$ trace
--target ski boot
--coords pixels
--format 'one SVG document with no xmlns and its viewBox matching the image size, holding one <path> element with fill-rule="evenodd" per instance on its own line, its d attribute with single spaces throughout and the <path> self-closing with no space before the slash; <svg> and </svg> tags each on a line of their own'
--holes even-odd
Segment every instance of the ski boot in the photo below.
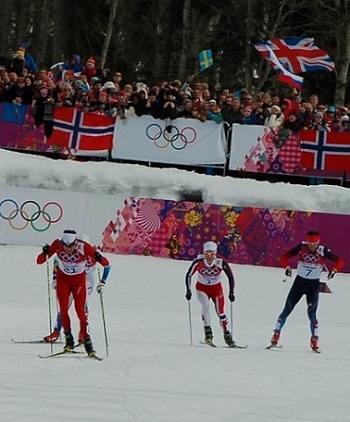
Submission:
<svg viewBox="0 0 350 422">
<path fill-rule="evenodd" d="M 90 337 L 86 337 L 84 341 L 84 345 L 86 353 L 90 356 L 96 355 L 95 354 L 95 350 L 94 350 L 92 342 Z"/>
<path fill-rule="evenodd" d="M 64 351 L 68 352 L 73 351 L 74 347 L 74 340 L 73 336 L 70 331 L 66 332 L 65 333 L 65 339 L 66 343 L 63 349 Z"/>
<path fill-rule="evenodd" d="M 235 347 L 235 343 L 230 332 L 228 331 L 224 333 L 224 340 L 226 344 L 230 347 Z"/>
<path fill-rule="evenodd" d="M 312 350 L 319 353 L 320 352 L 319 345 L 319 337 L 315 335 L 312 335 L 310 339 L 310 346 Z"/>
<path fill-rule="evenodd" d="M 213 339 L 213 334 L 212 330 L 210 326 L 205 326 L 204 329 L 205 338 L 204 341 L 206 343 L 212 343 Z"/>
<path fill-rule="evenodd" d="M 271 345 L 273 346 L 277 346 L 279 341 L 280 336 L 280 332 L 279 330 L 275 330 L 273 335 L 271 339 Z"/>
<path fill-rule="evenodd" d="M 48 335 L 43 338 L 44 342 L 49 343 L 53 343 L 57 341 L 60 335 L 60 333 L 59 331 L 55 329 L 52 333 Z"/>
</svg>

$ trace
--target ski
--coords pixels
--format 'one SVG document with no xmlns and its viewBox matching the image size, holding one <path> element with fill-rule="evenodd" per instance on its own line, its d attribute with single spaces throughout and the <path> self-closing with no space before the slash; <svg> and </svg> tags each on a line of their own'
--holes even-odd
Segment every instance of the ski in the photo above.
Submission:
<svg viewBox="0 0 350 422">
<path fill-rule="evenodd" d="M 103 359 L 103 358 L 95 354 L 97 353 L 94 352 L 87 355 L 87 357 L 91 359 L 96 359 L 94 360 L 102 361 Z"/>
<path fill-rule="evenodd" d="M 239 349 L 245 349 L 249 346 L 245 345 L 233 344 L 235 345 L 229 346 L 224 346 L 228 348 Z M 219 347 L 211 341 L 200 341 L 200 344 L 207 345 L 214 348 Z"/>
<path fill-rule="evenodd" d="M 282 345 L 272 344 L 271 344 L 266 347 L 264 348 L 268 350 L 278 349 L 282 349 Z"/>
<path fill-rule="evenodd" d="M 315 348 L 311 350 L 313 351 L 313 352 L 317 354 L 321 354 L 321 350 L 319 348 Z"/>
<path fill-rule="evenodd" d="M 249 346 L 247 345 L 243 345 L 235 344 L 231 346 L 226 346 L 229 348 L 244 349 L 245 349 Z"/>
<path fill-rule="evenodd" d="M 66 351 L 64 350 L 62 351 L 47 355 L 38 355 L 38 357 L 44 359 L 48 358 L 55 357 L 67 354 L 67 355 L 76 354 L 85 354 L 85 352 L 72 350 Z"/>
<path fill-rule="evenodd" d="M 16 340 L 12 338 L 12 340 L 11 338 L 12 343 L 17 344 L 51 344 L 50 342 L 47 342 L 42 339 L 40 340 Z M 53 344 L 63 344 L 63 342 L 61 341 L 57 341 L 55 342 L 51 343 Z"/>
<path fill-rule="evenodd" d="M 200 341 L 200 344 L 207 345 L 214 348 L 218 347 L 210 340 L 206 340 L 208 341 Z"/>
</svg>

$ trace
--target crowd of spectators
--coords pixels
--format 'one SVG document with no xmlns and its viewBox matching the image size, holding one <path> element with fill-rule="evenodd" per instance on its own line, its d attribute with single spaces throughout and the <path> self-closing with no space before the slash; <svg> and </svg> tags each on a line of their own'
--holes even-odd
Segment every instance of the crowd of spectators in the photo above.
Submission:
<svg viewBox="0 0 350 422">
<path fill-rule="evenodd" d="M 14 57 L 5 65 L 0 68 L 0 102 L 8 102 L 17 105 L 31 105 L 36 125 L 46 122 L 46 134 L 50 135 L 50 124 L 53 120 L 54 107 L 75 107 L 82 111 L 100 113 L 123 119 L 133 115 L 139 116 L 146 115 L 162 119 L 188 118 L 203 121 L 210 120 L 218 123 L 252 125 L 265 125 L 274 129 L 285 128 L 291 131 L 298 131 L 309 128 L 319 130 L 346 132 L 350 131 L 348 107 L 338 107 L 320 102 L 316 93 L 305 99 L 297 92 L 293 92 L 288 96 L 281 96 L 267 92 L 261 92 L 253 95 L 244 89 L 234 92 L 228 87 L 215 92 L 206 82 L 195 81 L 191 76 L 184 84 L 177 80 L 160 82 L 150 86 L 146 81 L 130 82 L 125 79 L 121 72 L 107 72 L 97 68 L 96 61 L 92 56 L 82 65 L 79 55 L 73 55 L 67 64 L 60 62 L 48 69 L 43 68 L 36 71 L 26 68 L 25 48 L 18 48 Z"/>
</svg>

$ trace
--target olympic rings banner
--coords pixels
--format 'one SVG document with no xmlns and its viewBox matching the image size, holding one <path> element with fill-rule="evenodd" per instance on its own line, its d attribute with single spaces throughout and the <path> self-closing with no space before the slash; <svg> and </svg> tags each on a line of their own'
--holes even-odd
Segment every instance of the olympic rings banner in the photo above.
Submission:
<svg viewBox="0 0 350 422">
<path fill-rule="evenodd" d="M 100 242 L 104 226 L 108 217 L 105 210 L 123 205 L 124 196 L 117 197 L 105 195 L 97 195 L 73 192 L 50 191 L 38 189 L 30 189 L 7 187 L 0 187 L 0 244 L 36 245 L 40 246 L 46 243 L 50 243 L 53 239 L 62 235 L 62 231 L 67 228 L 73 228 L 82 234 L 88 234 L 92 242 L 96 244 Z M 104 207 L 99 206 L 103 201 Z"/>
<path fill-rule="evenodd" d="M 112 158 L 119 159 L 187 165 L 204 165 L 208 164 L 219 165 L 224 165 L 226 161 L 226 140 L 223 125 L 210 121 L 204 122 L 194 119 L 185 119 L 165 120 L 155 119 L 149 116 L 132 116 L 124 120 L 117 120 L 115 125 L 114 142 L 112 153 Z"/>
</svg>

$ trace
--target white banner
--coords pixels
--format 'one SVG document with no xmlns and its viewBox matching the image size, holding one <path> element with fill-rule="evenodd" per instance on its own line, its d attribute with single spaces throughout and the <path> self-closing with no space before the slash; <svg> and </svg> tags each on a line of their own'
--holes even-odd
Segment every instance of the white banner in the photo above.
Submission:
<svg viewBox="0 0 350 422">
<path fill-rule="evenodd" d="M 49 191 L 41 189 L 30 189 L 7 187 L 0 187 L 0 244 L 35 245 L 39 246 L 51 242 L 56 238 L 61 236 L 64 229 L 74 229 L 80 234 L 86 234 L 94 245 L 99 245 L 102 239 L 104 230 L 114 217 L 117 210 L 123 207 L 125 195 L 104 195 L 57 191 Z"/>
<path fill-rule="evenodd" d="M 224 133 L 223 124 L 217 124 L 211 121 L 204 122 L 194 119 L 185 119 L 165 120 L 155 119 L 149 116 L 136 117 L 132 116 L 122 120 L 118 118 L 115 125 L 114 140 L 112 154 L 112 159 L 119 159 L 187 165 L 201 165 L 210 164 L 225 165 L 226 141 Z"/>
<path fill-rule="evenodd" d="M 263 140 L 266 133 L 270 133 L 271 129 L 267 127 L 259 125 L 245 125 L 236 124 L 232 125 L 231 140 L 231 147 L 229 163 L 229 170 L 243 170 L 250 171 L 246 169 L 248 157 L 254 162 L 254 157 L 258 161 L 265 150 L 265 146 Z"/>
</svg>

